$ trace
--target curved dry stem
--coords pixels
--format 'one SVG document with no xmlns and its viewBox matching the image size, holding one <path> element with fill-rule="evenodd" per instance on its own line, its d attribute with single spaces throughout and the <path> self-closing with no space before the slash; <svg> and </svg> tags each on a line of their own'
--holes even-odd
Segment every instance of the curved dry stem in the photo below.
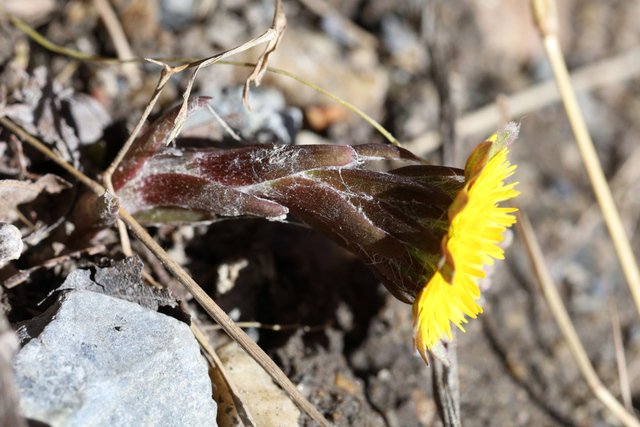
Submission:
<svg viewBox="0 0 640 427">
<path fill-rule="evenodd" d="M 631 294 L 640 316 L 640 272 L 611 193 L 576 97 L 562 52 L 557 34 L 559 22 L 554 0 L 532 0 L 536 23 L 543 39 L 543 43 L 554 74 L 560 95 L 592 186 L 602 212 L 603 217 L 610 234 Z"/>
<path fill-rule="evenodd" d="M 566 341 L 580 371 L 594 394 L 614 415 L 624 425 L 628 427 L 640 427 L 640 423 L 633 414 L 629 413 L 624 407 L 607 389 L 601 381 L 592 365 L 568 314 L 553 280 L 546 266 L 543 254 L 532 227 L 527 216 L 521 208 L 515 213 L 518 219 L 516 225 L 525 245 L 543 295 Z"/>
</svg>

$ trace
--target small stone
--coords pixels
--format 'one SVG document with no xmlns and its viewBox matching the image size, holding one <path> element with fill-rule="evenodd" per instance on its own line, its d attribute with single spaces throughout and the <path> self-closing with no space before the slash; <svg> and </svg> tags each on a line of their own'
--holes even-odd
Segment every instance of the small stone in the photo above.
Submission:
<svg viewBox="0 0 640 427">
<path fill-rule="evenodd" d="M 166 315 L 149 310 L 131 302 L 88 291 L 68 291 L 60 295 L 57 302 L 43 314 L 21 326 L 17 331 L 25 345 L 13 360 L 22 416 L 54 426 L 120 426 L 143 425 L 170 426 L 216 426 L 216 404 L 211 398 L 212 386 L 197 342 L 186 324 Z"/>
<path fill-rule="evenodd" d="M 23 245 L 21 233 L 18 228 L 10 224 L 4 223 L 0 223 L 0 263 L 3 262 L 18 259 L 22 253 Z"/>
</svg>

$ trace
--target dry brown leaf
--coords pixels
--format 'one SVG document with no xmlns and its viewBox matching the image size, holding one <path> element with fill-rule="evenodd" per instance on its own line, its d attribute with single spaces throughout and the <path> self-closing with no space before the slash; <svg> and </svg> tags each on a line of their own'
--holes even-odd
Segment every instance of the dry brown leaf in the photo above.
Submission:
<svg viewBox="0 0 640 427">
<path fill-rule="evenodd" d="M 41 193 L 55 194 L 71 187 L 71 184 L 56 175 L 48 174 L 42 177 L 35 182 L 28 181 L 8 180 L 0 180 L 0 222 L 10 223 L 15 221 L 18 217 L 15 211 L 16 207 L 21 204 L 31 202 Z"/>
<path fill-rule="evenodd" d="M 230 381 L 234 384 L 238 391 L 239 397 L 251 412 L 257 426 L 276 426 L 280 427 L 299 426 L 300 411 L 286 394 L 275 384 L 271 378 L 237 343 L 233 341 L 215 350 L 226 370 Z M 231 397 L 227 395 L 226 387 L 218 387 L 214 392 L 214 398 L 218 401 L 219 407 L 217 421 L 220 426 L 237 426 L 241 425 Z"/>
<path fill-rule="evenodd" d="M 189 315 L 183 312 L 180 308 L 179 303 L 169 289 L 157 289 L 143 284 L 142 274 L 143 264 L 138 256 L 131 256 L 108 267 L 76 270 L 70 274 L 62 285 L 52 292 L 75 289 L 96 292 L 133 302 L 151 310 L 158 311 L 176 318 L 186 323 L 190 323 Z"/>
</svg>

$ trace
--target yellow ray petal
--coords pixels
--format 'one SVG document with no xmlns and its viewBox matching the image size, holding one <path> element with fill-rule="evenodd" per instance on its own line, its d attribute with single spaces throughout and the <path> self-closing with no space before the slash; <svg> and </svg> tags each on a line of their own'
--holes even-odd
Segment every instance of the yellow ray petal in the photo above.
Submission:
<svg viewBox="0 0 640 427">
<path fill-rule="evenodd" d="M 516 183 L 504 185 L 504 180 L 513 173 L 516 167 L 507 161 L 508 148 L 503 148 L 494 155 L 457 196 L 454 205 L 464 205 L 450 221 L 450 227 L 443 239 L 443 245 L 452 256 L 454 273 L 449 284 L 442 273 L 442 265 L 431 278 L 417 296 L 413 308 L 414 328 L 416 349 L 426 361 L 426 349 L 432 349 L 445 334 L 451 338 L 451 322 L 463 330 L 461 324 L 467 322 L 465 315 L 474 318 L 483 311 L 475 300 L 481 295 L 475 279 L 485 277 L 484 266 L 493 263 L 493 259 L 503 259 L 503 249 L 495 244 L 503 240 L 502 233 L 516 221 L 512 213 L 517 209 L 500 207 L 498 203 L 515 197 L 520 193 L 513 189 Z"/>
</svg>

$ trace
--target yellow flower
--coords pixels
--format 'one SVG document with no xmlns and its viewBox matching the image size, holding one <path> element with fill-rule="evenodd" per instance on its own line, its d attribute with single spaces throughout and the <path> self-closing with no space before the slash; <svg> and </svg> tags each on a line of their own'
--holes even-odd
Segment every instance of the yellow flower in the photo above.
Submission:
<svg viewBox="0 0 640 427">
<path fill-rule="evenodd" d="M 494 259 L 503 259 L 503 249 L 496 245 L 503 240 L 502 233 L 517 221 L 512 213 L 517 209 L 500 207 L 498 203 L 515 197 L 520 193 L 512 188 L 518 183 L 505 185 L 504 180 L 513 174 L 516 166 L 511 166 L 507 159 L 508 148 L 500 141 L 496 142 L 500 135 L 495 134 L 476 149 L 467 162 L 465 187 L 458 193 L 448 212 L 450 226 L 442 241 L 442 256 L 437 270 L 417 296 L 413 304 L 414 346 L 427 364 L 426 349 L 436 353 L 441 350 L 437 344 L 445 334 L 451 339 L 451 321 L 463 331 L 462 323 L 467 323 L 465 315 L 474 318 L 483 310 L 475 301 L 481 295 L 476 279 L 485 277 L 484 266 L 492 264 Z"/>
</svg>

